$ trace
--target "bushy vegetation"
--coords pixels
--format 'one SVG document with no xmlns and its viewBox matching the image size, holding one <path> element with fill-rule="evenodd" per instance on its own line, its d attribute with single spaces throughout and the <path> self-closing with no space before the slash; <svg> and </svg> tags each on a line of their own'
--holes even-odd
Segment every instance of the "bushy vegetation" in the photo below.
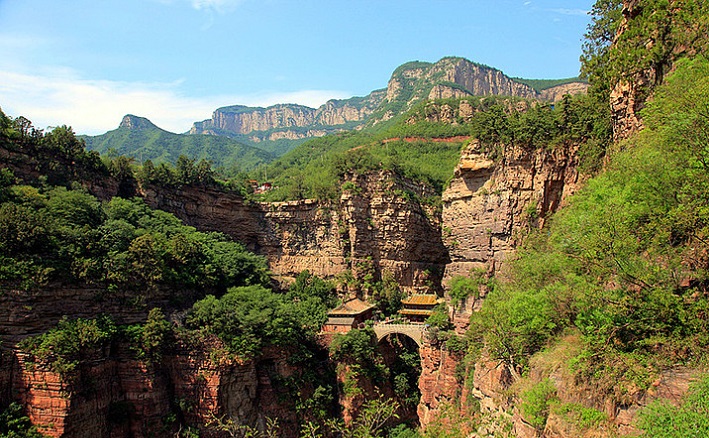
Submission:
<svg viewBox="0 0 709 438">
<path fill-rule="evenodd" d="M 12 402 L 6 409 L 0 411 L 0 438 L 40 438 L 44 437 L 31 422 L 29 418 L 24 413 L 20 404 Z"/>
<path fill-rule="evenodd" d="M 60 320 L 56 327 L 41 335 L 25 339 L 19 346 L 34 356 L 31 361 L 38 361 L 48 364 L 53 371 L 68 377 L 77 369 L 81 360 L 89 359 L 100 348 L 108 346 L 117 336 L 118 330 L 112 318 L 105 316 L 94 319 L 69 319 L 65 317 Z"/>
<path fill-rule="evenodd" d="M 196 329 L 205 328 L 223 340 L 230 352 L 240 357 L 249 358 L 260 352 L 265 345 L 289 346 L 294 347 L 311 341 L 326 319 L 327 308 L 319 297 L 311 296 L 295 302 L 284 295 L 273 292 L 260 286 L 231 288 L 223 297 L 217 298 L 211 295 L 195 304 L 187 319 L 187 327 Z"/>
<path fill-rule="evenodd" d="M 0 109 L 0 146 L 12 153 L 17 154 L 8 156 L 7 160 L 14 165 L 33 169 L 37 174 L 41 175 L 44 182 L 51 185 L 67 185 L 80 178 L 108 176 L 108 170 L 97 152 L 86 151 L 84 142 L 76 136 L 72 129 L 65 125 L 54 128 L 51 132 L 46 133 L 32 125 L 31 121 L 21 116 L 13 119 L 5 115 Z"/>
<path fill-rule="evenodd" d="M 388 371 L 379 352 L 377 350 L 377 336 L 372 328 L 367 327 L 362 329 L 354 329 L 345 334 L 339 334 L 335 336 L 330 346 L 330 354 L 333 360 L 341 364 L 346 364 L 350 369 L 352 379 L 355 380 L 361 375 L 371 380 L 376 384 L 381 384 L 388 375 Z"/>
<path fill-rule="evenodd" d="M 709 436 L 709 378 L 705 377 L 698 382 L 692 385 L 688 394 L 678 407 L 664 400 L 657 400 L 642 409 L 640 413 L 639 428 L 644 432 L 641 436 L 657 438 L 697 438 Z"/>
<path fill-rule="evenodd" d="M 333 286 L 304 270 L 298 277 L 287 293 L 278 293 L 259 285 L 245 286 L 232 288 L 220 298 L 210 295 L 194 304 L 193 308 L 187 316 L 187 327 L 196 330 L 204 330 L 217 336 L 224 342 L 231 353 L 242 358 L 251 358 L 268 345 L 296 348 L 310 345 L 326 320 L 328 309 L 335 304 L 336 300 Z"/>
<path fill-rule="evenodd" d="M 556 399 L 556 389 L 551 381 L 547 378 L 529 388 L 521 394 L 521 400 L 520 409 L 522 414 L 526 421 L 538 430 L 543 430 L 550 410 L 550 404 Z"/>
<path fill-rule="evenodd" d="M 633 390 L 646 388 L 660 368 L 671 365 L 704 363 L 709 339 L 709 327 L 706 322 L 709 264 L 706 254 L 706 240 L 709 233 L 707 153 L 705 135 L 709 132 L 707 76 L 709 72 L 709 60 L 700 57 L 678 63 L 677 70 L 658 91 L 643 114 L 648 128 L 623 145 L 623 150 L 614 155 L 605 172 L 588 182 L 587 186 L 572 199 L 570 206 L 557 214 L 548 229 L 530 239 L 514 264 L 512 280 L 500 283 L 486 301 L 483 311 L 473 317 L 471 332 L 479 334 L 493 356 L 523 371 L 528 357 L 543 347 L 567 326 L 580 330 L 583 347 L 575 362 L 576 373 L 596 382 L 618 400 L 626 401 Z"/>
<path fill-rule="evenodd" d="M 464 276 L 458 275 L 451 278 L 448 286 L 449 290 L 448 294 L 451 300 L 450 304 L 455 307 L 469 298 L 479 298 L 481 290 L 480 292 L 481 287 L 488 286 L 489 281 L 484 271 L 477 270 L 470 273 L 470 276 Z"/>
<path fill-rule="evenodd" d="M 582 73 L 592 83 L 592 93 L 602 95 L 606 101 L 610 91 L 619 81 L 633 82 L 641 93 L 641 98 L 648 96 L 654 87 L 662 82 L 665 75 L 670 72 L 673 62 L 680 56 L 705 53 L 709 47 L 705 32 L 709 24 L 709 6 L 706 2 L 695 0 L 683 0 L 670 2 L 666 0 L 644 0 L 636 4 L 633 13 L 627 16 L 628 21 L 623 32 L 616 38 L 616 33 L 623 18 L 621 13 L 623 2 L 619 0 L 598 0 L 594 5 L 591 12 L 593 20 L 588 30 L 584 44 L 582 60 Z M 637 75 L 651 70 L 657 76 L 646 82 L 636 81 Z"/>
<path fill-rule="evenodd" d="M 172 285 L 190 289 L 204 288 L 222 290 L 234 285 L 263 284 L 269 282 L 265 260 L 248 252 L 243 246 L 220 233 L 203 233 L 185 225 L 172 214 L 150 209 L 142 200 L 116 198 L 104 203 L 79 188 L 68 190 L 62 187 L 36 187 L 17 185 L 4 186 L 4 201 L 0 207 L 0 280 L 13 282 L 25 287 L 37 286 L 53 281 L 102 285 L 109 289 L 148 289 L 162 285 Z"/>
</svg>

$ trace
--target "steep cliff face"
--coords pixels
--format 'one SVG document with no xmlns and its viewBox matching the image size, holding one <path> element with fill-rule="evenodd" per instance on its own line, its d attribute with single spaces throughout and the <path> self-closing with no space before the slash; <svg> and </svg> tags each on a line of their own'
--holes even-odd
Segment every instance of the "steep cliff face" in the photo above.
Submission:
<svg viewBox="0 0 709 438">
<path fill-rule="evenodd" d="M 405 180 L 388 171 L 364 175 L 352 175 L 350 183 L 353 190 L 345 190 L 339 202 L 321 202 L 306 200 L 277 203 L 247 204 L 238 196 L 207 189 L 187 188 L 173 190 L 147 186 L 144 191 L 146 202 L 153 207 L 172 212 L 189 224 L 201 229 L 225 232 L 257 253 L 267 257 L 271 271 L 280 279 L 289 280 L 305 269 L 319 276 L 330 278 L 350 270 L 357 277 L 371 271 L 377 279 L 386 270 L 403 286 L 410 289 L 424 289 L 437 282 L 448 259 L 446 249 L 441 241 L 439 220 L 433 208 L 422 204 L 420 200 L 429 195 L 425 187 Z"/>
<path fill-rule="evenodd" d="M 610 98 L 614 140 L 621 140 L 628 137 L 642 129 L 643 125 L 640 116 L 640 111 L 644 106 L 649 86 L 657 81 L 657 71 L 651 69 L 639 72 L 630 81 L 622 80 L 617 83 L 611 91 Z M 639 2 L 634 0 L 625 0 L 623 4 L 622 14 L 623 18 L 617 33 L 619 35 L 627 31 L 629 25 L 629 21 L 634 19 L 639 13 Z"/>
<path fill-rule="evenodd" d="M 426 343 L 420 350 L 422 372 L 419 382 L 419 388 L 421 392 L 421 399 L 417 408 L 419 421 L 423 428 L 439 417 L 443 409 L 464 404 L 463 398 L 467 396 L 462 386 L 462 382 L 458 381 L 456 372 L 462 358 L 460 354 L 446 350 L 442 344 L 436 344 Z"/>
<path fill-rule="evenodd" d="M 124 116 L 118 128 L 124 128 L 133 130 L 154 129 L 159 129 L 151 121 L 146 118 L 128 114 Z"/>
<path fill-rule="evenodd" d="M 253 131 L 263 131 L 271 129 L 306 126 L 314 123 L 315 110 L 304 106 L 296 105 L 278 105 L 266 108 L 252 108 L 241 106 L 235 106 L 220 108 L 213 113 L 212 120 L 201 122 L 201 127 L 195 125 L 190 132 L 192 134 L 209 133 L 205 130 L 211 128 L 216 128 L 238 134 L 247 134 Z"/>
<path fill-rule="evenodd" d="M 486 96 L 491 95 L 503 95 L 530 98 L 538 97 L 536 91 L 527 85 L 516 82 L 498 70 L 477 64 L 462 58 L 451 58 L 442 59 L 434 64 L 417 62 L 407 63 L 396 69 L 388 83 L 386 96 L 374 117 L 380 119 L 387 119 L 411 108 L 415 103 L 425 99 L 431 99 L 455 97 L 464 97 L 470 95 Z"/>
<path fill-rule="evenodd" d="M 12 343 L 30 336 L 41 334 L 55 326 L 64 315 L 69 315 L 74 318 L 94 318 L 100 314 L 110 314 L 118 324 L 132 324 L 145 321 L 149 309 L 155 307 L 167 309 L 174 308 L 174 301 L 190 303 L 200 296 L 196 291 L 180 291 L 178 295 L 173 291 L 162 289 L 135 291 L 108 291 L 104 288 L 81 287 L 62 285 L 48 285 L 41 288 L 29 290 L 6 288 L 0 289 L 0 339 Z"/>
<path fill-rule="evenodd" d="M 243 198 L 239 195 L 204 187 L 185 186 L 180 188 L 166 188 L 158 186 L 147 186 L 142 188 L 141 192 L 145 201 L 150 207 L 173 213 L 187 224 L 204 231 L 217 231 L 228 234 L 254 252 L 260 252 L 261 243 L 264 239 L 263 209 L 257 204 L 245 202 Z"/>
<path fill-rule="evenodd" d="M 244 362 L 213 355 L 211 350 L 219 345 L 213 341 L 199 346 L 189 346 L 180 341 L 158 364 L 136 359 L 127 348 L 119 346 L 113 351 L 97 351 L 93 360 L 82 363 L 77 371 L 69 375 L 58 374 L 42 364 L 30 362 L 28 355 L 18 354 L 14 374 L 14 394 L 27 408 L 29 417 L 45 435 L 56 437 L 62 436 L 81 437 L 167 436 L 179 432 L 178 419 L 208 435 L 214 434 L 214 421 L 223 416 L 232 419 L 236 424 L 256 426 L 264 424 L 266 417 L 279 418 L 280 436 L 298 437 L 297 424 L 292 401 L 282 395 L 283 389 L 274 379 L 287 377 L 293 372 L 282 352 L 267 351 L 256 360 Z"/>
<path fill-rule="evenodd" d="M 359 189 L 345 190 L 341 198 L 342 214 L 346 230 L 343 236 L 347 243 L 346 254 L 353 263 L 353 270 L 357 275 L 357 263 L 363 264 L 368 261 L 372 262 L 378 274 L 387 270 L 402 286 L 427 290 L 433 285 L 438 284 L 444 263 L 448 260 L 447 253 L 440 238 L 440 224 L 435 210 L 419 201 L 431 195 L 425 187 L 397 177 L 388 171 L 380 173 L 354 176 L 352 180 Z"/>
<path fill-rule="evenodd" d="M 539 92 L 539 98 L 546 101 L 553 102 L 557 102 L 561 100 L 565 94 L 573 95 L 586 94 L 589 87 L 589 83 L 577 82 L 571 82 L 573 83 L 563 84 L 545 89 Z"/>
<path fill-rule="evenodd" d="M 546 217 L 557 210 L 567 196 L 577 190 L 579 181 L 577 166 L 576 146 L 572 145 L 551 149 L 539 149 L 531 150 L 519 147 L 506 147 L 500 157 L 494 160 L 483 151 L 479 143 L 473 142 L 463 153 L 450 185 L 443 195 L 443 211 L 442 215 L 444 240 L 451 258 L 451 263 L 446 266 L 446 280 L 455 275 L 468 275 L 472 269 L 499 270 L 513 253 L 527 230 L 542 226 Z"/>
<path fill-rule="evenodd" d="M 354 126 L 389 119 L 411 108 L 415 103 L 425 99 L 459 98 L 474 95 L 478 96 L 501 95 L 555 101 L 567 93 L 574 94 L 586 92 L 587 84 L 573 83 L 551 88 L 539 93 L 529 86 L 513 80 L 499 70 L 474 63 L 464 58 L 448 57 L 435 63 L 417 62 L 407 63 L 394 70 L 385 90 L 376 90 L 364 97 L 356 97 L 345 100 L 331 100 L 316 109 L 298 105 L 277 105 L 266 108 L 258 108 L 235 105 L 217 109 L 209 120 L 194 123 L 189 134 L 236 135 L 248 135 L 251 141 L 256 142 L 284 139 L 294 140 L 320 136 L 342 129 L 350 129 Z"/>
<path fill-rule="evenodd" d="M 215 135 L 242 134 L 251 134 L 256 132 L 275 131 L 251 136 L 252 141 L 275 140 L 282 138 L 295 139 L 320 136 L 332 131 L 329 127 L 341 126 L 354 122 L 362 122 L 380 103 L 383 95 L 383 91 L 375 91 L 365 97 L 357 97 L 345 100 L 331 100 L 316 109 L 300 105 L 286 104 L 277 105 L 266 108 L 258 108 L 242 106 L 232 106 L 220 108 L 213 112 L 212 119 L 194 123 L 189 134 L 211 134 Z"/>
<path fill-rule="evenodd" d="M 531 87 L 512 80 L 499 70 L 476 64 L 461 58 L 445 58 L 433 65 L 427 75 L 431 80 L 435 78 L 443 82 L 453 83 L 463 87 L 474 95 L 504 95 L 531 98 L 536 97 L 536 93 Z"/>
</svg>

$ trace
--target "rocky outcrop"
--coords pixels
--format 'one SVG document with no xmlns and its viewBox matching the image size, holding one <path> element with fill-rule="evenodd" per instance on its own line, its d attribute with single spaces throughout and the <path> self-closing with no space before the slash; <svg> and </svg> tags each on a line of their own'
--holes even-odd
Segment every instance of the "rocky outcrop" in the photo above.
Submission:
<svg viewBox="0 0 709 438">
<path fill-rule="evenodd" d="M 172 353 L 153 363 L 138 359 L 125 347 L 92 353 L 93 359 L 82 362 L 77 370 L 69 374 L 60 374 L 51 370 L 46 364 L 36 363 L 26 353 L 16 353 L 17 361 L 14 371 L 14 397 L 26 405 L 29 418 L 45 434 L 52 437 L 66 436 L 79 437 L 167 436 L 175 434 L 182 427 L 188 425 L 202 431 L 207 436 L 224 436 L 215 433 L 214 422 L 220 418 L 228 418 L 236 424 L 262 428 L 268 418 L 279 418 L 279 437 L 298 437 L 298 429 L 293 400 L 284 396 L 286 390 L 276 380 L 290 377 L 294 370 L 287 362 L 287 353 L 268 350 L 255 360 L 243 362 L 220 355 L 217 340 L 208 340 L 203 345 L 193 346 L 178 341 Z"/>
<path fill-rule="evenodd" d="M 41 334 L 54 327 L 63 316 L 68 315 L 74 318 L 94 318 L 100 314 L 110 314 L 117 324 L 132 324 L 145 321 L 149 308 L 158 307 L 169 310 L 174 308 L 174 303 L 178 301 L 189 305 L 197 299 L 203 297 L 204 291 L 199 292 L 186 290 L 176 291 L 156 288 L 149 290 L 131 291 L 117 290 L 109 292 L 105 288 L 95 287 L 83 287 L 55 284 L 29 290 L 14 288 L 0 288 L 0 340 L 13 344 L 29 336 Z"/>
<path fill-rule="evenodd" d="M 585 93 L 587 85 L 577 82 L 550 88 L 539 93 L 529 86 L 507 76 L 499 70 L 472 62 L 466 59 L 457 57 L 446 57 L 435 63 L 421 62 L 405 63 L 394 71 L 385 90 L 376 90 L 364 97 L 355 97 L 344 100 L 331 100 L 316 109 L 300 105 L 282 104 L 264 108 L 237 105 L 224 107 L 215 110 L 211 119 L 194 123 L 189 134 L 233 135 L 248 135 L 249 140 L 256 142 L 284 139 L 294 140 L 320 136 L 366 123 L 375 123 L 399 115 L 412 107 L 415 103 L 425 99 L 429 100 L 478 96 L 501 95 L 553 101 L 557 101 L 565 94 Z"/>
<path fill-rule="evenodd" d="M 275 131 L 264 134 L 251 136 L 252 141 L 275 140 L 282 138 L 293 139 L 321 136 L 333 131 L 323 128 L 340 126 L 355 122 L 363 122 L 381 102 L 383 91 L 375 91 L 364 97 L 356 97 L 345 100 L 331 100 L 316 109 L 300 105 L 288 104 L 280 104 L 265 108 L 240 106 L 239 105 L 219 108 L 213 114 L 211 119 L 194 123 L 189 134 L 210 134 L 214 135 L 249 134 L 256 132 Z"/>
<path fill-rule="evenodd" d="M 485 152 L 478 142 L 473 142 L 464 151 L 449 187 L 443 194 L 442 226 L 444 241 L 449 251 L 451 263 L 446 266 L 446 280 L 455 275 L 468 275 L 472 269 L 493 270 L 498 271 L 510 257 L 527 231 L 542 226 L 547 216 L 556 211 L 566 198 L 578 188 L 579 179 L 577 167 L 576 145 L 568 144 L 552 149 L 529 149 L 521 147 L 504 147 L 496 158 Z"/>
<path fill-rule="evenodd" d="M 570 83 L 564 84 L 548 88 L 540 91 L 538 97 L 542 100 L 552 102 L 557 102 L 561 100 L 564 95 L 572 95 L 586 94 L 589 87 L 589 83 L 579 82 L 572 82 Z"/>
<path fill-rule="evenodd" d="M 478 400 L 482 420 L 476 436 L 495 436 L 506 428 L 514 437 L 537 438 L 544 437 L 557 438 L 635 436 L 640 432 L 636 427 L 639 411 L 653 401 L 661 399 L 670 404 L 678 405 L 686 394 L 691 383 L 697 380 L 698 371 L 681 367 L 671 368 L 663 371 L 647 391 L 638 389 L 621 403 L 607 394 L 600 393 L 597 388 L 576 379 L 562 360 L 571 358 L 568 353 L 560 350 L 551 352 L 548 356 L 555 356 L 550 360 L 533 357 L 526 377 L 520 378 L 503 363 L 484 356 L 474 364 L 474 373 L 463 386 L 470 389 L 470 395 Z M 551 382 L 555 406 L 565 406 L 571 409 L 594 411 L 598 414 L 598 419 L 593 425 L 585 424 L 564 413 L 564 409 L 550 409 L 543 426 L 537 429 L 527 421 L 519 407 L 523 400 L 523 393 L 532 386 L 547 379 Z"/>
<path fill-rule="evenodd" d="M 498 95 L 515 96 L 529 98 L 536 98 L 536 92 L 530 87 L 515 81 L 505 75 L 499 70 L 474 63 L 462 58 L 444 58 L 432 66 L 428 73 L 428 77 L 435 78 L 439 81 L 451 83 L 461 86 L 472 94 L 477 96 Z"/>
<path fill-rule="evenodd" d="M 446 350 L 442 344 L 426 342 L 420 351 L 422 373 L 419 382 L 419 388 L 421 392 L 421 398 L 418 408 L 418 415 L 420 423 L 423 428 L 439 416 L 442 408 L 460 405 L 463 390 L 462 383 L 456 377 L 456 371 L 462 358 L 461 354 L 456 353 Z"/>
<path fill-rule="evenodd" d="M 198 134 L 213 133 L 208 130 L 215 128 L 237 134 L 247 134 L 253 131 L 264 131 L 272 129 L 309 126 L 314 124 L 315 112 L 312 108 L 298 105 L 289 105 L 283 104 L 265 108 L 253 108 L 241 106 L 235 106 L 220 108 L 213 112 L 212 119 L 195 124 L 189 134 Z"/>
<path fill-rule="evenodd" d="M 151 121 L 146 118 L 128 114 L 124 116 L 118 128 L 124 128 L 133 130 L 154 129 L 159 129 Z"/>
<path fill-rule="evenodd" d="M 424 99 L 455 98 L 473 95 L 480 96 L 497 95 L 516 96 L 528 98 L 538 98 L 536 91 L 527 85 L 517 82 L 503 74 L 500 70 L 474 63 L 463 58 L 450 57 L 442 59 L 435 64 L 416 62 L 405 64 L 398 68 L 393 74 L 388 83 L 386 96 L 382 104 L 382 108 L 396 108 L 400 112 L 410 109 L 415 103 Z M 386 119 L 396 115 L 390 112 L 379 116 Z"/>
<path fill-rule="evenodd" d="M 252 251 L 260 253 L 265 231 L 264 214 L 262 207 L 258 204 L 246 202 L 243 197 L 235 193 L 227 192 L 204 186 L 185 186 L 174 188 L 150 185 L 141 188 L 141 194 L 146 203 L 153 208 L 173 213 L 187 224 L 195 227 L 202 231 L 218 231 L 229 235 Z"/>
</svg>

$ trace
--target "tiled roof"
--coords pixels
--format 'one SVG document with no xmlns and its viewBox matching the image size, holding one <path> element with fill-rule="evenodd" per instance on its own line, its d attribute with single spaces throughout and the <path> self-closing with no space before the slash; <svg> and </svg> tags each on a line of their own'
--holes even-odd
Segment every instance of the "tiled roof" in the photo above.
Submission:
<svg viewBox="0 0 709 438">
<path fill-rule="evenodd" d="M 332 317 L 332 316 L 327 319 L 326 325 L 338 325 L 351 326 L 354 322 L 355 318 L 351 316 L 349 317 L 336 317 L 338 316 Z"/>
<path fill-rule="evenodd" d="M 438 297 L 434 294 L 417 294 L 410 297 L 404 300 L 402 300 L 402 304 L 407 305 L 428 305 L 435 306 L 438 301 Z"/>
<path fill-rule="evenodd" d="M 374 308 L 374 306 L 370 304 L 359 299 L 355 298 L 346 302 L 342 304 L 336 308 L 328 312 L 328 316 L 345 315 L 358 315 L 367 311 Z"/>
</svg>

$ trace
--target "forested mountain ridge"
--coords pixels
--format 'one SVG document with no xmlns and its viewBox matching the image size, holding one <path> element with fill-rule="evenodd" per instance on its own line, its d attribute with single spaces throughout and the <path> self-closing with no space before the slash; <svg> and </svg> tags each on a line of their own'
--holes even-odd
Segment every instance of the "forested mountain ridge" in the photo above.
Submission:
<svg viewBox="0 0 709 438">
<path fill-rule="evenodd" d="M 1 290 L 0 417 L 30 432 L 27 414 L 48 433 L 70 436 L 209 435 L 274 435 L 274 418 L 283 437 L 373 436 L 398 438 L 659 436 L 674 438 L 709 435 L 709 226 L 708 197 L 709 67 L 706 44 L 709 4 L 688 0 L 598 0 L 583 57 L 591 88 L 589 95 L 564 98 L 553 106 L 517 96 L 425 98 L 402 114 L 369 129 L 315 139 L 283 156 L 266 170 L 281 187 L 265 194 L 286 202 L 265 202 L 216 179 L 209 168 L 183 157 L 174 168 L 105 157 L 84 149 L 67 126 L 43 134 L 22 118 L 0 117 L 0 208 Z M 445 301 L 428 319 L 422 347 L 401 354 L 421 372 L 407 373 L 379 352 L 391 346 L 367 327 L 334 338 L 329 355 L 314 342 L 329 309 L 335 305 L 336 290 L 370 300 L 383 317 L 396 318 L 402 297 L 413 291 L 438 292 Z M 384 413 L 395 422 L 393 403 L 405 402 L 411 423 L 359 430 L 367 416 Z M 412 94 L 427 65 L 410 64 L 401 71 Z M 146 204 L 166 209 L 201 230 L 225 229 L 231 237 L 194 230 L 167 213 L 149 209 Z M 84 191 L 96 189 L 96 180 L 107 183 L 112 194 L 100 202 Z M 249 246 L 267 256 L 271 275 L 262 260 L 232 241 L 253 239 Z M 195 304 L 185 290 L 215 291 Z M 293 281 L 288 290 L 269 290 L 268 282 Z M 44 287 L 61 280 L 84 289 Z M 321 280 L 301 268 L 310 268 L 331 281 Z M 115 315 L 109 318 L 94 314 L 96 308 Z M 148 127 L 146 121 L 135 118 L 129 124 Z M 43 311 L 53 316 L 36 324 Z M 28 338 L 18 345 L 12 335 Z"/>
<path fill-rule="evenodd" d="M 400 115 L 422 100 L 456 97 L 500 95 L 546 99 L 555 97 L 552 88 L 572 83 L 580 84 L 572 93 L 585 92 L 585 84 L 574 78 L 563 80 L 544 90 L 537 91 L 529 86 L 508 77 L 499 70 L 474 63 L 463 58 L 448 57 L 434 63 L 416 61 L 404 64 L 394 71 L 386 89 L 373 91 L 369 95 L 342 100 L 332 100 L 315 109 L 298 105 L 280 104 L 265 108 L 256 108 L 237 105 L 216 109 L 211 119 L 195 123 L 189 133 L 229 136 L 281 155 L 294 147 L 294 143 L 288 143 L 283 140 L 300 140 L 353 129 L 365 125 L 369 126 Z M 280 141 L 285 148 L 272 143 Z"/>
<path fill-rule="evenodd" d="M 139 163 L 149 160 L 159 163 L 168 163 L 175 164 L 181 155 L 197 161 L 202 160 L 209 161 L 215 169 L 220 169 L 223 173 L 232 175 L 250 170 L 257 166 L 271 161 L 273 157 L 270 153 L 226 137 L 207 135 L 191 135 L 171 133 L 156 126 L 146 118 L 126 114 L 121 121 L 118 128 L 98 136 L 81 136 L 89 150 L 95 150 L 103 155 L 132 157 Z"/>
</svg>

